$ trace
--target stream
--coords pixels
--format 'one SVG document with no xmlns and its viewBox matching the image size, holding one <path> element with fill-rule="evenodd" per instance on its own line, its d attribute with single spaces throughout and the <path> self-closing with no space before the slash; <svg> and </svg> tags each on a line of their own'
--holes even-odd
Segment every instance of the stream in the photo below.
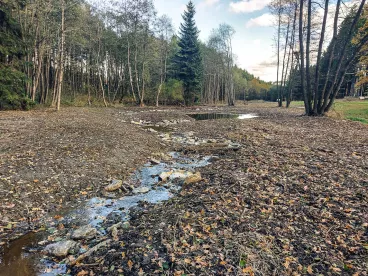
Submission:
<svg viewBox="0 0 368 276">
<path fill-rule="evenodd" d="M 169 200 L 179 192 L 184 181 L 187 177 L 194 176 L 197 168 L 204 167 L 211 164 L 211 159 L 217 157 L 211 156 L 192 155 L 187 156 L 177 152 L 170 152 L 164 161 L 151 160 L 131 175 L 128 182 L 137 184 L 123 197 L 119 196 L 112 192 L 103 194 L 104 196 L 91 198 L 61 211 L 57 219 L 53 216 L 46 219 L 46 226 L 44 230 L 36 233 L 31 232 L 11 242 L 0 248 L 0 276 L 32 276 L 36 275 L 45 276 L 65 275 L 68 267 L 62 262 L 58 263 L 44 253 L 46 244 L 61 242 L 73 235 L 73 228 L 77 227 L 82 228 L 87 226 L 92 228 L 96 233 L 90 242 L 100 242 L 107 233 L 106 222 L 113 224 L 119 222 L 129 223 L 130 213 L 133 208 L 139 208 L 139 203 L 144 202 L 155 204 Z M 199 139 L 191 133 L 170 135 L 171 130 L 160 125 L 141 125 L 142 129 L 157 132 L 162 140 L 176 143 L 197 145 L 205 143 L 217 143 L 221 142 L 227 144 L 229 148 L 237 148 L 242 145 L 235 144 L 230 141 L 216 141 L 216 139 Z M 197 120 L 230 119 L 250 119 L 258 117 L 253 114 L 227 114 L 210 113 L 206 114 L 187 114 Z M 72 255 L 82 255 L 86 250 L 82 247 Z M 167 179 L 159 178 L 163 173 L 167 175 Z M 62 228 L 58 229 L 61 224 Z"/>
<path fill-rule="evenodd" d="M 212 157 L 208 156 L 194 156 L 188 157 L 172 151 L 169 155 L 171 160 L 154 164 L 150 162 L 146 164 L 132 175 L 130 180 L 135 183 L 139 182 L 141 186 L 133 189 L 129 195 L 120 198 L 95 197 L 85 201 L 73 208 L 69 208 L 59 213 L 63 214 L 62 219 L 50 224 L 47 228 L 47 231 L 36 233 L 31 232 L 12 242 L 5 247 L 3 253 L 0 258 L 0 276 L 28 276 L 39 275 L 44 276 L 61 275 L 66 274 L 67 270 L 66 265 L 52 262 L 51 259 L 41 253 L 43 248 L 40 245 L 46 244 L 49 236 L 57 234 L 56 224 L 64 224 L 67 230 L 69 226 L 73 225 L 84 226 L 89 225 L 97 229 L 98 236 L 102 236 L 106 234 L 106 230 L 102 224 L 107 220 L 126 222 L 130 219 L 130 210 L 141 202 L 155 204 L 171 199 L 181 188 L 181 181 L 189 174 L 195 173 L 195 169 L 209 165 Z M 165 173 L 173 172 L 168 180 L 161 185 L 159 175 Z M 62 234 L 53 241 L 56 242 L 64 239 L 65 234 Z M 111 197 L 115 195 L 110 194 Z"/>
</svg>

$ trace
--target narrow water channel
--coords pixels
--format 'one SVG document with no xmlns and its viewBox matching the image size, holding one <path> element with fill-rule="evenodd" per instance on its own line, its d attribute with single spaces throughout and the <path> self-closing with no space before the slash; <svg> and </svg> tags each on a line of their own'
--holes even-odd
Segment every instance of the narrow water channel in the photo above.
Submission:
<svg viewBox="0 0 368 276">
<path fill-rule="evenodd" d="M 67 229 L 72 225 L 76 225 L 80 227 L 89 225 L 97 230 L 99 236 L 103 236 L 106 234 L 104 223 L 111 218 L 118 222 L 129 221 L 131 208 L 139 206 L 139 202 L 147 202 L 152 204 L 156 204 L 170 199 L 180 190 L 182 181 L 186 175 L 195 173 L 197 168 L 209 165 L 212 157 L 196 155 L 184 156 L 177 152 L 171 152 L 169 161 L 161 162 L 149 162 L 135 172 L 131 177 L 131 181 L 139 184 L 137 188 L 133 189 L 128 195 L 118 198 L 113 193 L 108 196 L 92 198 L 81 203 L 73 207 L 66 208 L 60 212 L 63 216 L 61 220 L 56 221 L 52 218 L 46 219 L 49 223 L 46 227 L 46 231 L 38 233 L 29 233 L 15 240 L 4 246 L 0 247 L 0 276 L 33 276 L 37 275 L 48 276 L 64 275 L 67 271 L 66 265 L 61 263 L 55 263 L 41 253 L 45 245 L 49 243 L 48 236 L 54 238 L 56 231 L 57 240 L 65 240 L 67 235 L 73 229 Z M 230 114 L 209 113 L 205 114 L 187 114 L 197 120 L 230 119 L 251 119 L 259 116 L 252 114 Z M 155 131 L 159 133 L 171 132 L 169 128 L 162 127 L 142 126 L 146 129 Z M 165 183 L 161 183 L 159 177 L 160 173 L 170 173 L 170 176 Z M 66 225 L 66 229 L 58 236 L 57 230 L 55 226 L 58 224 Z M 190 137 L 186 140 L 180 139 L 183 144 L 193 139 Z"/>
<path fill-rule="evenodd" d="M 176 152 L 172 152 L 170 161 L 161 162 L 157 164 L 148 163 L 134 173 L 131 177 L 132 181 L 140 184 L 130 195 L 119 198 L 114 198 L 98 197 L 87 200 L 77 206 L 60 212 L 64 214 L 62 219 L 57 222 L 66 225 L 76 225 L 83 226 L 88 224 L 96 228 L 101 236 L 106 234 L 103 224 L 107 218 L 112 217 L 118 221 L 129 221 L 131 208 L 138 206 L 140 202 L 145 202 L 156 204 L 171 198 L 181 189 L 179 178 L 186 173 L 194 173 L 197 168 L 206 166 L 210 164 L 211 156 L 183 156 Z M 65 265 L 54 263 L 40 253 L 44 247 L 39 245 L 46 243 L 47 237 L 47 233 L 54 233 L 56 227 L 48 226 L 53 231 L 38 233 L 30 233 L 16 240 L 5 246 L 0 254 L 0 276 L 32 276 L 36 275 L 47 276 L 64 275 L 67 270 Z M 164 172 L 176 172 L 162 185 L 158 185 L 160 182 L 159 175 Z M 62 236 L 57 239 L 63 239 L 66 238 Z"/>
</svg>

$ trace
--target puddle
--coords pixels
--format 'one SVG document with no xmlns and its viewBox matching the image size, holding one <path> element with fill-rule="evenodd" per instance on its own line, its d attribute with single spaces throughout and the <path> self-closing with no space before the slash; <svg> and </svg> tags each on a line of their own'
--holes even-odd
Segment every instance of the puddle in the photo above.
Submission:
<svg viewBox="0 0 368 276">
<path fill-rule="evenodd" d="M 129 221 L 131 208 L 139 206 L 139 202 L 147 202 L 153 204 L 168 200 L 174 196 L 181 189 L 180 182 L 172 178 L 168 182 L 161 184 L 159 180 L 159 176 L 162 172 L 183 171 L 194 173 L 197 168 L 209 165 L 212 157 L 195 155 L 188 157 L 175 152 L 169 154 L 173 160 L 156 164 L 147 163 L 133 174 L 130 179 L 132 183 L 137 183 L 138 188 L 134 189 L 132 194 L 119 198 L 109 198 L 97 197 L 86 201 L 76 206 L 67 208 L 63 213 L 65 218 L 57 222 L 66 226 L 79 225 L 81 226 L 89 224 L 96 228 L 100 234 L 104 235 L 106 232 L 103 223 L 106 221 L 117 223 L 123 221 Z M 47 276 L 64 275 L 67 271 L 67 267 L 63 264 L 58 264 L 43 258 L 40 252 L 40 247 L 38 243 L 47 238 L 46 231 L 41 234 L 30 233 L 10 243 L 9 247 L 5 249 L 2 255 L 0 251 L 0 276 L 31 276 L 36 275 Z M 62 234 L 61 239 L 66 237 Z"/>
<path fill-rule="evenodd" d="M 2 256 L 0 259 L 0 276 L 32 276 L 37 275 L 38 269 L 36 265 L 35 267 L 36 259 L 40 257 L 32 253 L 27 252 L 27 249 L 37 245 L 37 243 L 42 237 L 40 233 L 30 233 L 23 236 L 16 240 L 12 241 L 9 245 L 5 245 L 1 248 L 2 252 Z"/>
<path fill-rule="evenodd" d="M 197 114 L 186 114 L 189 116 L 195 119 L 196 120 L 209 120 L 228 119 L 248 119 L 257 118 L 258 116 L 254 114 L 236 114 L 216 113 L 199 113 Z"/>
</svg>

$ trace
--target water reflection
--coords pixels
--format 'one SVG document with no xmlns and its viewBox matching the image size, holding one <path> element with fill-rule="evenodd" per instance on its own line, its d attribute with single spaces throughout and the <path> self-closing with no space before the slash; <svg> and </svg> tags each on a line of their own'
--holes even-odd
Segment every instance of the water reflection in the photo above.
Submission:
<svg viewBox="0 0 368 276">
<path fill-rule="evenodd" d="M 244 119 L 248 119 L 257 118 L 258 116 L 254 114 L 236 114 L 216 113 L 201 113 L 199 114 L 189 114 L 187 115 L 197 120 L 209 120 L 228 119 L 239 119 L 243 120 Z"/>
</svg>

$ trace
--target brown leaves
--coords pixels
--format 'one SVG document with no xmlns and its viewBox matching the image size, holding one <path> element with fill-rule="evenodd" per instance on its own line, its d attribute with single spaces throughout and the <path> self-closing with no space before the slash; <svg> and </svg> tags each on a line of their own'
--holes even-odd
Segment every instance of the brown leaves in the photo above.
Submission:
<svg viewBox="0 0 368 276">
<path fill-rule="evenodd" d="M 78 272 L 77 276 L 82 276 L 89 275 L 89 272 L 88 272 L 84 270 L 83 270 L 79 272 Z"/>
<path fill-rule="evenodd" d="M 255 275 L 253 271 L 252 267 L 247 267 L 243 269 L 242 268 L 242 272 L 247 274 L 251 276 L 254 276 Z"/>
<path fill-rule="evenodd" d="M 130 260 L 129 259 L 127 264 L 130 270 L 132 270 L 133 266 L 133 262 Z"/>
</svg>

